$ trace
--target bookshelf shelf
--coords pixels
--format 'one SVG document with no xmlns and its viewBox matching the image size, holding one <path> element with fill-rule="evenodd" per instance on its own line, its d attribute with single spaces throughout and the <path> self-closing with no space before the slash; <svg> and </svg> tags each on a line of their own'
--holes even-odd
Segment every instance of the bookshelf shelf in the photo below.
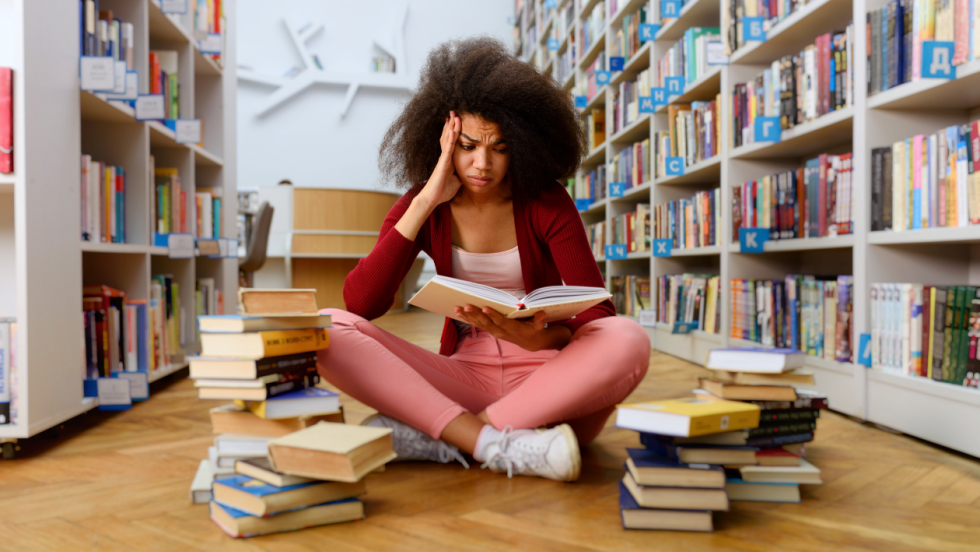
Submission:
<svg viewBox="0 0 980 552">
<path fill-rule="evenodd" d="M 597 58 L 600 53 L 605 51 L 605 45 L 607 32 L 603 31 L 596 39 L 596 43 L 591 46 L 585 53 L 577 65 L 580 70 L 585 71 L 593 61 Z"/>
<path fill-rule="evenodd" d="M 816 238 L 803 238 L 779 240 L 773 240 L 765 242 L 763 246 L 764 252 L 783 252 L 849 248 L 853 247 L 855 240 L 853 235 L 845 235 L 841 236 Z M 736 242 L 730 245 L 729 252 L 734 253 L 740 253 L 740 244 Z"/>
<path fill-rule="evenodd" d="M 646 69 L 650 66 L 650 56 L 651 42 L 646 42 L 637 52 L 636 54 L 625 62 L 622 71 L 616 73 L 611 80 L 611 85 L 615 87 L 625 80 L 631 80 L 635 79 L 636 74 Z"/>
<path fill-rule="evenodd" d="M 910 82 L 874 95 L 868 98 L 868 107 L 875 109 L 910 110 L 933 109 L 969 109 L 980 105 L 980 60 L 975 60 L 956 67 L 957 75 L 956 80 L 934 79 L 924 79 Z"/>
<path fill-rule="evenodd" d="M 720 255 L 721 251 L 721 246 L 716 245 L 714 246 L 706 246 L 690 248 L 679 248 L 671 250 L 671 258 L 676 257 L 687 257 L 710 256 Z"/>
<path fill-rule="evenodd" d="M 648 114 L 642 114 L 635 120 L 610 137 L 606 142 L 613 143 L 618 143 L 631 144 L 642 139 L 649 137 L 651 116 Z"/>
<path fill-rule="evenodd" d="M 714 99 L 720 90 L 721 78 L 721 66 L 716 66 L 704 76 L 686 86 L 682 94 L 671 98 L 671 104 L 682 103 L 689 103 L 695 101 L 708 101 Z"/>
<path fill-rule="evenodd" d="M 189 362 L 177 362 L 179 363 L 174 363 L 155 371 L 149 373 L 148 378 L 149 382 L 151 383 L 184 369 L 189 366 Z"/>
<path fill-rule="evenodd" d="M 967 226 L 965 227 L 951 227 L 931 228 L 919 230 L 909 230 L 896 232 L 892 231 L 877 231 L 868 233 L 868 243 L 878 245 L 926 244 L 933 243 L 980 243 L 980 226 Z"/>
<path fill-rule="evenodd" d="M 596 94 L 587 102 L 586 110 L 590 110 L 596 108 L 601 105 L 605 105 L 606 95 L 607 86 L 603 86 L 597 90 Z"/>
<path fill-rule="evenodd" d="M 610 197 L 609 201 L 614 203 L 627 202 L 631 202 L 649 200 L 648 192 L 652 184 L 651 182 L 647 182 L 638 186 L 625 190 L 622 197 Z"/>
<path fill-rule="evenodd" d="M 980 440 L 976 436 L 976 414 L 980 407 L 980 391 L 918 377 L 891 374 L 875 370 L 866 370 L 867 380 L 867 420 L 976 456 L 980 456 Z"/>
<path fill-rule="evenodd" d="M 611 259 L 611 261 L 620 262 L 641 259 L 648 259 L 652 256 L 650 251 L 639 251 L 637 252 L 632 252 L 627 254 L 626 259 Z"/>
<path fill-rule="evenodd" d="M 581 5 L 580 10 L 577 15 L 579 19 L 583 20 L 586 19 L 591 12 L 594 7 L 598 4 L 600 0 L 587 0 Z"/>
<path fill-rule="evenodd" d="M 757 159 L 787 157 L 799 157 L 815 153 L 823 152 L 829 148 L 851 141 L 853 125 L 854 107 L 846 107 L 782 132 L 781 142 L 758 142 L 734 148 L 729 154 L 730 159 Z"/>
<path fill-rule="evenodd" d="M 565 91 L 571 92 L 575 82 L 575 75 L 573 71 L 566 79 L 562 86 Z"/>
<path fill-rule="evenodd" d="M 608 201 L 608 197 L 607 199 L 603 199 L 595 202 L 590 205 L 588 209 L 583 212 L 585 213 L 594 213 L 602 211 L 605 211 Z"/>
<path fill-rule="evenodd" d="M 606 142 L 604 142 L 589 152 L 583 160 L 581 165 L 586 166 L 605 163 L 605 158 Z"/>
<path fill-rule="evenodd" d="M 680 39 L 688 28 L 700 26 L 718 26 L 720 15 L 720 0 L 695 0 L 682 7 L 679 17 L 663 26 L 656 36 L 656 41 L 675 41 Z"/>
<path fill-rule="evenodd" d="M 607 24 L 609 28 L 620 28 L 624 16 L 635 13 L 640 8 L 648 4 L 648 0 L 628 0 L 625 2 L 620 4 L 618 12 L 610 17 L 609 21 Z"/>
<path fill-rule="evenodd" d="M 164 15 L 151 0 L 102 0 L 99 5 L 133 27 L 133 64 L 139 76 L 139 93 L 149 92 L 149 50 L 177 51 L 180 114 L 203 121 L 204 146 L 177 144 L 173 132 L 158 122 L 137 121 L 130 104 L 105 100 L 103 96 L 79 90 L 79 13 L 77 7 L 55 6 L 30 0 L 11 0 L 0 4 L 0 19 L 10 22 L 10 29 L 41 29 L 45 32 L 0 33 L 0 51 L 14 52 L 3 61 L 21 76 L 15 79 L 14 115 L 19 127 L 17 173 L 8 186 L 29 184 L 29 192 L 15 201 L 0 200 L 4 220 L 9 209 L 18 225 L 0 225 L 0 289 L 11 289 L 12 300 L 0 295 L 0 316 L 14 316 L 17 321 L 17 393 L 21 400 L 16 423 L 0 426 L 0 436 L 26 438 L 97 406 L 97 399 L 82 399 L 84 329 L 79 316 L 69 316 L 82 306 L 82 286 L 107 285 L 125 292 L 128 299 L 150 300 L 152 276 L 170 273 L 180 289 L 184 341 L 181 345 L 187 353 L 197 349 L 189 322 L 195 318 L 195 286 L 200 278 L 213 278 L 215 287 L 229 298 L 237 296 L 237 259 L 170 259 L 168 248 L 152 246 L 155 188 L 151 168 L 178 168 L 182 190 L 189 193 L 187 218 L 193 233 L 195 217 L 193 195 L 197 186 L 210 188 L 223 195 L 221 237 L 235 237 L 237 205 L 235 139 L 235 78 L 228 78 L 211 58 L 201 53 L 188 30 L 192 13 L 176 17 Z M 125 170 L 124 215 L 126 243 L 83 242 L 80 238 L 80 158 L 82 154 Z M 222 61 L 235 67 L 234 36 L 235 2 L 224 3 L 225 32 L 230 32 Z M 51 347 L 50 335 L 58 335 L 60 346 Z M 234 300 L 224 302 L 234 313 Z"/>
<path fill-rule="evenodd" d="M 685 175 L 675 176 L 666 176 L 657 178 L 655 182 L 657 186 L 668 186 L 697 183 L 708 183 L 718 181 L 721 174 L 721 154 L 690 166 L 685 168 Z"/>
<path fill-rule="evenodd" d="M 819 0 L 805 6 L 769 30 L 766 42 L 754 42 L 737 50 L 730 58 L 730 64 L 751 65 L 766 65 L 784 56 L 798 53 L 805 47 L 813 42 L 813 38 L 819 34 L 843 27 L 854 18 L 852 4 L 852 0 Z M 864 15 L 858 21 L 864 21 Z"/>
</svg>

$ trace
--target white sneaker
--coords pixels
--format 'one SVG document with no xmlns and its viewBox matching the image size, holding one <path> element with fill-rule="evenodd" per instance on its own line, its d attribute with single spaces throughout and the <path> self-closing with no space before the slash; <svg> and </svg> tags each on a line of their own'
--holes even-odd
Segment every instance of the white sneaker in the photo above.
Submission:
<svg viewBox="0 0 980 552">
<path fill-rule="evenodd" d="M 563 424 L 547 430 L 515 430 L 510 426 L 505 427 L 498 440 L 485 445 L 483 457 L 487 459 L 481 467 L 490 469 L 498 473 L 506 472 L 510 478 L 514 474 L 542 477 L 558 481 L 574 481 L 579 477 L 581 469 L 581 458 L 576 436 L 568 424 Z"/>
<path fill-rule="evenodd" d="M 393 430 L 392 437 L 393 448 L 398 457 L 395 461 L 426 460 L 444 463 L 449 463 L 455 460 L 460 462 L 465 468 L 469 469 L 469 465 L 456 447 L 440 440 L 435 440 L 423 432 L 397 420 L 376 413 L 364 420 L 360 425 L 365 426 L 389 428 Z"/>
</svg>

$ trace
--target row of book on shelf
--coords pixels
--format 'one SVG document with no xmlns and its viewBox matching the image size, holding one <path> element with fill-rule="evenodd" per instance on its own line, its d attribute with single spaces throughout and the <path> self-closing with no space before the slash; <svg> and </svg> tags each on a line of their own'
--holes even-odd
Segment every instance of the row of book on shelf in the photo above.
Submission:
<svg viewBox="0 0 980 552">
<path fill-rule="evenodd" d="M 185 330 L 186 310 L 180 299 L 180 286 L 170 274 L 154 276 L 151 281 L 149 299 L 134 299 L 125 292 L 105 285 L 83 287 L 84 361 L 85 379 L 108 378 L 117 372 L 142 372 L 150 374 L 183 360 L 184 344 L 197 340 L 196 331 Z M 197 281 L 194 296 L 194 314 L 214 315 L 223 313 L 223 294 L 216 286 L 213 278 L 202 278 Z"/>
<path fill-rule="evenodd" d="M 945 60 L 947 67 L 954 67 L 977 59 L 980 54 L 980 9 L 976 0 L 937 1 L 933 0 L 890 0 L 883 7 L 869 11 L 866 16 L 868 43 L 867 61 L 868 65 L 868 92 L 870 96 L 921 78 L 923 41 L 952 42 L 954 46 L 951 58 Z"/>
<path fill-rule="evenodd" d="M 587 237 L 594 256 L 601 257 L 605 255 L 605 246 L 623 244 L 627 253 L 651 251 L 650 214 L 649 204 L 637 204 L 635 211 L 612 217 L 608 224 L 604 221 L 590 224 L 586 227 Z"/>
<path fill-rule="evenodd" d="M 670 239 L 672 249 L 683 249 L 719 245 L 718 231 L 721 227 L 721 210 L 717 208 L 721 193 L 718 188 L 696 193 L 691 199 L 681 199 L 660 204 L 654 208 L 653 239 Z"/>
<path fill-rule="evenodd" d="M 196 238 L 210 239 L 221 237 L 222 215 L 220 188 L 197 188 L 193 198 L 193 208 L 188 204 L 187 195 L 181 186 L 178 168 L 154 167 L 154 157 L 150 156 L 150 172 L 153 176 L 155 194 L 151 194 L 153 221 L 153 231 L 159 234 L 180 233 L 193 233 Z M 127 213 L 127 173 L 124 167 L 111 165 L 93 159 L 91 155 L 82 154 L 80 175 L 81 217 L 81 240 L 95 242 L 126 243 Z M 195 213 L 189 221 L 188 213 Z"/>
<path fill-rule="evenodd" d="M 733 148 L 762 141 L 764 137 L 754 135 L 756 117 L 779 117 L 781 129 L 787 129 L 853 105 L 853 67 L 851 63 L 853 45 L 854 27 L 852 22 L 845 30 L 817 35 L 814 44 L 808 45 L 798 54 L 785 56 L 777 60 L 754 79 L 735 85 L 730 94 L 732 129 L 729 144 Z"/>
<path fill-rule="evenodd" d="M 641 310 L 648 310 L 652 308 L 652 300 L 650 278 L 646 276 L 628 276 L 611 276 L 610 281 L 610 293 L 617 313 L 636 318 Z"/>
<path fill-rule="evenodd" d="M 673 326 L 678 323 L 695 324 L 694 328 L 712 334 L 717 334 L 720 320 L 720 310 L 719 306 L 720 294 L 720 276 L 687 273 L 683 274 L 666 275 L 656 278 L 656 306 L 657 322 Z"/>
<path fill-rule="evenodd" d="M 853 362 L 855 349 L 853 315 L 853 276 L 831 276 L 787 275 L 784 280 L 764 280 L 730 279 L 731 337 L 760 343 L 765 346 L 800 350 L 811 356 L 839 362 Z"/>
<path fill-rule="evenodd" d="M 715 27 L 691 27 L 685 31 L 683 36 L 657 63 L 657 80 L 656 87 L 670 89 L 667 81 L 667 77 L 682 77 L 685 86 L 697 81 L 713 71 L 712 67 L 724 60 L 723 48 L 719 28 Z"/>
<path fill-rule="evenodd" d="M 871 356 L 872 368 L 890 373 L 928 378 L 937 381 L 980 389 L 980 352 L 977 345 L 980 334 L 980 289 L 975 286 L 940 286 L 911 283 L 872 283 L 870 289 L 871 329 Z"/>
<path fill-rule="evenodd" d="M 624 476 L 620 484 L 619 503 L 624 529 L 713 531 L 713 513 L 728 511 L 734 501 L 798 503 L 805 497 L 799 486 L 822 484 L 820 469 L 807 460 L 807 443 L 813 441 L 821 410 L 828 407 L 826 396 L 796 387 L 814 385 L 813 374 L 802 368 L 804 355 L 792 350 L 718 349 L 710 351 L 705 365 L 711 374 L 700 379 L 692 397 L 618 405 L 615 426 L 638 432 L 641 448 L 628 448 Z"/>
<path fill-rule="evenodd" d="M 714 100 L 706 102 L 700 101 L 689 104 L 671 104 L 667 105 L 668 129 L 656 132 L 655 138 L 656 150 L 655 174 L 658 179 L 672 174 L 667 168 L 668 157 L 679 158 L 684 168 L 709 160 L 720 153 L 720 115 L 721 95 Z"/>
<path fill-rule="evenodd" d="M 737 240 L 740 228 L 768 228 L 770 240 L 835 236 L 853 233 L 852 201 L 854 196 L 851 153 L 841 155 L 822 154 L 805 162 L 805 166 L 781 172 L 743 183 L 733 188 L 732 218 L 733 240 Z"/>
<path fill-rule="evenodd" d="M 206 459 L 202 459 L 190 487 L 190 502 L 208 504 L 211 520 L 231 537 L 246 537 L 364 519 L 365 513 L 361 497 L 368 491 L 365 475 L 385 469 L 385 464 L 394 459 L 390 429 L 346 424 L 343 408 L 336 392 L 318 386 L 317 351 L 328 348 L 331 316 L 318 314 L 314 290 L 239 290 L 239 315 L 198 317 L 201 334 L 202 355 L 190 358 L 190 374 L 201 398 L 226 402 L 209 410 L 215 439 Z"/>
<path fill-rule="evenodd" d="M 963 227 L 980 223 L 980 174 L 975 170 L 977 161 L 980 157 L 980 120 L 968 124 L 951 126 L 928 135 L 917 135 L 896 142 L 892 145 L 872 149 L 871 187 L 872 191 L 871 226 L 872 231 L 890 230 L 899 231 L 941 227 Z"/>
</svg>

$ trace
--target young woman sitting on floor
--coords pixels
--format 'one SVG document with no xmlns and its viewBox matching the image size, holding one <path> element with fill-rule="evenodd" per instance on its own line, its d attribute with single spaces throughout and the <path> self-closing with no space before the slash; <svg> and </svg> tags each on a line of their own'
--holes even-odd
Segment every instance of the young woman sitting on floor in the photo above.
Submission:
<svg viewBox="0 0 980 552">
<path fill-rule="evenodd" d="M 579 446 L 593 441 L 618 403 L 636 388 L 648 369 L 650 338 L 635 321 L 618 316 L 608 300 L 564 322 L 545 324 L 543 312 L 528 321 L 508 320 L 492 310 L 465 306 L 455 311 L 465 323 L 446 319 L 438 355 L 378 328 L 368 321 L 384 315 L 420 250 L 433 258 L 437 273 L 506 290 L 518 298 L 540 287 L 558 285 L 605 287 L 576 207 L 558 180 L 574 174 L 587 147 L 579 116 L 570 97 L 554 80 L 509 54 L 501 43 L 484 37 L 443 44 L 430 53 L 415 95 L 389 129 L 379 150 L 382 175 L 409 188 L 387 215 L 374 250 L 347 276 L 343 292 L 348 311 L 324 309 L 333 316 L 330 347 L 318 353 L 318 371 L 324 379 L 381 413 L 367 424 L 393 428 L 394 449 L 400 458 L 464 462 L 460 449 L 493 470 L 567 481 L 578 479 L 581 466 Z"/>
</svg>

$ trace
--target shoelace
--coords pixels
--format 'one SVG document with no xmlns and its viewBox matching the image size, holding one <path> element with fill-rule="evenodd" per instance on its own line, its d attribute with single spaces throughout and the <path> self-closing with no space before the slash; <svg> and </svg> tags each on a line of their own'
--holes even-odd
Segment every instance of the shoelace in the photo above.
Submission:
<svg viewBox="0 0 980 552">
<path fill-rule="evenodd" d="M 512 458 L 507 453 L 511 443 L 516 436 L 513 433 L 513 427 L 507 424 L 501 433 L 501 437 L 497 442 L 498 449 L 481 465 L 481 469 L 485 469 L 498 461 L 507 467 L 508 478 L 512 478 L 513 470 L 515 465 L 520 469 L 524 468 L 526 463 L 523 459 L 517 458 Z"/>
<path fill-rule="evenodd" d="M 424 439 L 419 438 L 420 433 L 412 428 L 400 425 L 395 426 L 393 438 L 401 448 L 410 450 L 412 454 L 406 456 L 413 458 L 432 459 L 433 448 L 437 459 L 442 463 L 447 463 L 453 460 L 460 462 L 467 470 L 470 466 L 455 447 L 441 441 L 434 440 L 423 434 Z"/>
</svg>

